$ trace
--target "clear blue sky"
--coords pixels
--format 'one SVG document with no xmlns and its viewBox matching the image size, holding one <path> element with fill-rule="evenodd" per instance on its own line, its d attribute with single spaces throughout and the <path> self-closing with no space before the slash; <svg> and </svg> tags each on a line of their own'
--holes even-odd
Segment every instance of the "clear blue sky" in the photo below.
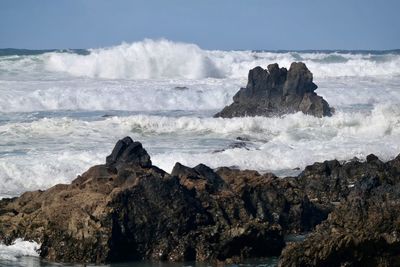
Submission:
<svg viewBox="0 0 400 267">
<path fill-rule="evenodd" d="M 145 0 L 141 1 L 123 0 L 0 0 L 0 47 L 40 49 L 51 48 L 85 48 L 109 46 L 126 42 L 140 41 L 145 38 L 165 38 L 170 40 L 194 43 L 205 49 L 386 49 L 400 48 L 400 0 L 217 0 Z"/>
</svg>

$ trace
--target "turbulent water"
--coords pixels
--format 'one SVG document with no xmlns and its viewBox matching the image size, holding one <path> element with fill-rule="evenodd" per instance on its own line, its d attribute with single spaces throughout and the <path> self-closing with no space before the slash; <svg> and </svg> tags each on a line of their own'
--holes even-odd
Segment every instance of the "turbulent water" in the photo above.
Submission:
<svg viewBox="0 0 400 267">
<path fill-rule="evenodd" d="M 386 161 L 400 153 L 400 51 L 214 51 L 204 50 L 193 44 L 177 43 L 165 40 L 145 40 L 140 42 L 90 50 L 36 51 L 8 49 L 0 50 L 0 197 L 16 196 L 27 190 L 44 189 L 58 183 L 67 183 L 94 164 L 103 163 L 117 140 L 127 135 L 143 143 L 151 156 L 153 163 L 167 171 L 171 170 L 176 160 L 190 167 L 203 162 L 211 167 L 230 166 L 275 172 L 280 175 L 291 174 L 311 163 L 328 159 L 348 160 L 354 157 L 363 158 L 372 152 Z M 282 117 L 268 118 L 259 117 L 226 119 L 212 118 L 213 114 L 232 101 L 232 97 L 239 88 L 246 86 L 248 70 L 256 66 L 265 67 L 274 61 L 287 68 L 294 61 L 304 61 L 314 75 L 314 81 L 319 87 L 316 92 L 327 100 L 336 110 L 335 116 L 327 118 L 317 118 L 298 113 Z M 235 146 L 238 137 L 246 140 L 246 147 Z M 0 258 L 5 256 L 0 246 Z"/>
</svg>

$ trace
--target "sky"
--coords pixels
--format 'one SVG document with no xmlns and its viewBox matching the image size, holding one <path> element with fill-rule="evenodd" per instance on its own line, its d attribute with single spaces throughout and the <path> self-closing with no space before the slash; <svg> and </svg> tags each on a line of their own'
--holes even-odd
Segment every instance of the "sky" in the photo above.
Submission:
<svg viewBox="0 0 400 267">
<path fill-rule="evenodd" d="M 334 49 L 362 49 L 371 50 L 400 49 L 400 0 L 216 0 L 78 0 L 0 0 L 0 48 L 52 49 L 71 48 L 95 48 L 116 45 L 126 42 L 140 41 L 146 38 L 194 43 L 205 49 L 236 50 L 253 50 L 260 49 L 275 50 Z"/>
</svg>

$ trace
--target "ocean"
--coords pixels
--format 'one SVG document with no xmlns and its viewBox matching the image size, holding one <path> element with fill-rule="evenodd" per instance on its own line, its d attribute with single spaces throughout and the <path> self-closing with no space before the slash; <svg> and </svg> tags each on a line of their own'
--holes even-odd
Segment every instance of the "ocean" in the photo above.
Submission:
<svg viewBox="0 0 400 267">
<path fill-rule="evenodd" d="M 169 172 L 177 161 L 191 167 L 201 163 L 213 167 L 226 166 L 275 173 L 280 176 L 294 175 L 309 164 L 330 159 L 349 160 L 355 157 L 363 159 L 372 152 L 383 160 L 392 159 L 400 153 L 400 50 L 382 51 L 231 51 L 205 50 L 194 44 L 180 43 L 164 40 L 145 40 L 105 48 L 66 50 L 34 50 L 0 49 L 0 198 L 17 196 L 28 190 L 46 189 L 58 183 L 67 183 L 93 165 L 104 163 L 117 140 L 129 135 L 135 140 L 140 141 L 151 156 L 153 164 Z M 255 117 L 224 119 L 211 116 L 232 102 L 232 97 L 240 88 L 246 86 L 248 70 L 257 66 L 265 67 L 273 62 L 288 68 L 293 61 L 304 61 L 314 76 L 314 81 L 318 86 L 316 93 L 324 97 L 336 111 L 332 117 L 318 118 L 298 113 L 275 118 Z M 35 256 L 35 244 L 18 241 L 14 248 L 0 246 L 0 264 L 23 262 L 24 256 Z M 42 266 L 40 262 L 34 257 L 30 266 Z"/>
</svg>

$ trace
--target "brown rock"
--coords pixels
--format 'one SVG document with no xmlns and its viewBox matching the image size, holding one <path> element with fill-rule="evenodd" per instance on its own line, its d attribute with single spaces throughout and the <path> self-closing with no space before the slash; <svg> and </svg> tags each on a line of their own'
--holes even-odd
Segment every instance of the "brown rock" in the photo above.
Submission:
<svg viewBox="0 0 400 267">
<path fill-rule="evenodd" d="M 144 259 L 178 261 L 222 261 L 252 257 L 279 255 L 284 245 L 283 233 L 308 230 L 314 226 L 305 218 L 320 218 L 320 212 L 296 186 L 295 180 L 282 181 L 271 174 L 262 175 L 253 171 L 240 171 L 223 168 L 216 172 L 203 164 L 190 168 L 177 163 L 171 175 L 151 165 L 150 157 L 138 142 L 134 142 L 129 138 L 124 138 L 117 143 L 111 155 L 107 157 L 107 164 L 94 166 L 67 185 L 59 184 L 45 191 L 27 192 L 18 198 L 0 200 L 0 241 L 9 244 L 17 238 L 36 241 L 41 244 L 40 256 L 52 261 L 73 262 L 106 262 Z"/>
</svg>

